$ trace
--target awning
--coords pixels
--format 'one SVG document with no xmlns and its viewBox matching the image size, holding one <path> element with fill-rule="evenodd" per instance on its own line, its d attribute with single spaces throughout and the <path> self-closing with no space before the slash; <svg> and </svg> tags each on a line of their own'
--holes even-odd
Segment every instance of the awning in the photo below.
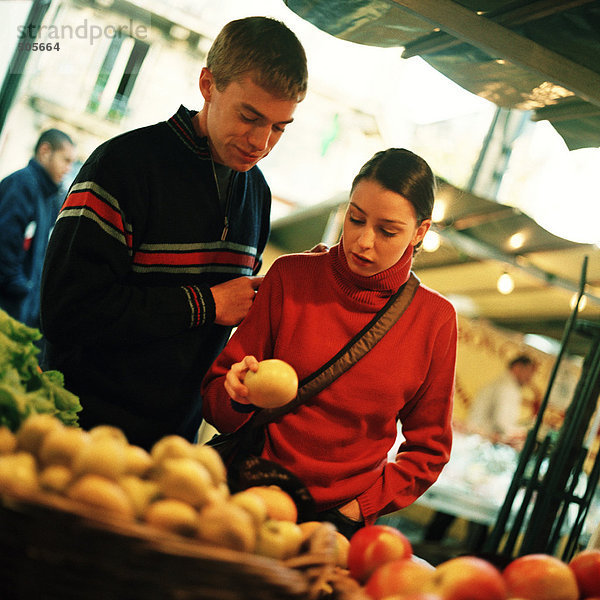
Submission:
<svg viewBox="0 0 600 600">
<path fill-rule="evenodd" d="M 298 15 L 329 34 L 351 42 L 380 47 L 402 46 L 404 58 L 419 56 L 440 72 L 464 88 L 502 107 L 532 111 L 532 120 L 548 120 L 564 139 L 569 149 L 600 146 L 600 0 L 301 0 L 284 0 L 285 4 Z"/>
</svg>

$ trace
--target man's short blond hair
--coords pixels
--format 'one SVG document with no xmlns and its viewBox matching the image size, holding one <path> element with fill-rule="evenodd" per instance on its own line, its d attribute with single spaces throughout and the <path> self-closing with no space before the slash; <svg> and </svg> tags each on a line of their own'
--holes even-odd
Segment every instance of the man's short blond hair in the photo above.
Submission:
<svg viewBox="0 0 600 600">
<path fill-rule="evenodd" d="M 283 99 L 301 101 L 306 93 L 308 76 L 306 56 L 302 45 L 294 33 L 283 23 L 272 18 L 256 16 L 235 20 L 225 25 L 214 41 L 207 55 L 207 67 L 213 75 L 217 88 L 221 91 L 233 81 L 237 81 L 249 75 L 255 83 L 273 95 Z"/>
</svg>

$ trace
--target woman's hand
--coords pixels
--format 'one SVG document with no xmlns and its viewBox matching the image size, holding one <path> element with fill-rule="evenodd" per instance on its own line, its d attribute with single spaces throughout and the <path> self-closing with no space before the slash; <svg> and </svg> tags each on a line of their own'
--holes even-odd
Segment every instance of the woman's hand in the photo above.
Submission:
<svg viewBox="0 0 600 600">
<path fill-rule="evenodd" d="M 225 389 L 231 398 L 235 401 L 242 404 L 251 404 L 248 400 L 248 389 L 243 383 L 246 375 L 249 370 L 256 372 L 258 369 L 258 360 L 253 356 L 245 356 L 241 361 L 232 365 L 226 375 L 224 385 Z"/>
<path fill-rule="evenodd" d="M 348 503 L 342 506 L 338 509 L 341 514 L 354 521 L 361 522 L 363 518 L 358 501 L 355 498 Z"/>
</svg>

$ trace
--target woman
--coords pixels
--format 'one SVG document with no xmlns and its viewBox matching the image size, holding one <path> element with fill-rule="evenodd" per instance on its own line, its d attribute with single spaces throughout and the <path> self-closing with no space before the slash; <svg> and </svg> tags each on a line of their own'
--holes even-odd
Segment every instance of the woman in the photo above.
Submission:
<svg viewBox="0 0 600 600">
<path fill-rule="evenodd" d="M 456 314 L 451 304 L 436 292 L 420 285 L 409 307 L 375 347 L 330 386 L 276 422 L 267 425 L 267 437 L 262 456 L 283 465 L 299 477 L 313 495 L 322 520 L 333 521 L 342 532 L 350 535 L 362 525 L 373 523 L 377 517 L 409 505 L 433 483 L 448 460 L 451 446 L 451 419 L 457 335 Z M 340 242 L 327 253 L 289 255 L 278 258 L 268 272 L 249 313 L 209 371 L 203 383 L 204 418 L 222 432 L 236 430 L 253 415 L 243 381 L 248 370 L 256 371 L 259 359 L 278 358 L 292 364 L 301 380 L 324 364 L 361 329 L 409 277 L 414 254 L 431 225 L 435 180 L 427 162 L 406 149 L 389 149 L 375 154 L 362 168 L 353 181 Z M 396 440 L 398 419 L 404 439 L 393 462 L 387 462 L 387 455 Z"/>
</svg>

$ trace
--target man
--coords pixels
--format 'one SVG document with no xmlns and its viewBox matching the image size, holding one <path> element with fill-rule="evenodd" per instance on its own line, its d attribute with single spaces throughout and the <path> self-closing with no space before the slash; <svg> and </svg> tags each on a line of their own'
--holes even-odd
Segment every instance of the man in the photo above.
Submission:
<svg viewBox="0 0 600 600">
<path fill-rule="evenodd" d="M 511 360 L 506 369 L 499 377 L 481 389 L 476 395 L 467 419 L 467 428 L 471 431 L 478 433 L 495 443 L 499 442 L 520 448 L 524 439 L 526 431 L 520 424 L 520 420 L 522 400 L 522 387 L 530 383 L 536 369 L 536 364 L 529 356 L 522 354 Z"/>
<path fill-rule="evenodd" d="M 479 390 L 475 397 L 466 420 L 466 431 L 480 435 L 495 444 L 500 443 L 512 446 L 518 450 L 522 447 L 526 434 L 526 428 L 520 425 L 522 398 L 522 388 L 530 383 L 537 367 L 532 358 L 525 354 L 520 354 L 510 361 L 502 374 Z M 437 510 L 426 528 L 423 540 L 430 542 L 440 542 L 455 519 L 454 515 Z M 468 522 L 468 542 L 470 551 L 480 551 L 487 537 L 488 531 L 487 526 L 474 522 Z"/>
<path fill-rule="evenodd" d="M 75 156 L 74 144 L 67 134 L 57 129 L 48 129 L 41 134 L 35 146 L 34 153 L 27 166 L 7 176 L 0 184 L 0 291 L 0 307 L 13 317 L 33 327 L 39 327 L 40 285 L 43 262 L 50 233 L 58 211 L 58 197 L 59 185 L 70 170 Z"/>
<path fill-rule="evenodd" d="M 193 441 L 201 420 L 200 382 L 229 337 L 232 326 L 238 325 L 249 309 L 260 281 L 256 275 L 269 232 L 271 193 L 257 165 L 276 144 L 307 90 L 306 54 L 297 38 L 283 23 L 264 17 L 250 17 L 228 23 L 215 39 L 198 82 L 205 106 L 197 113 L 182 106 L 170 120 L 121 135 L 100 146 L 87 160 L 71 188 L 50 241 L 42 285 L 42 328 L 48 340 L 48 365 L 65 373 L 65 386 L 79 396 L 83 407 L 79 422 L 85 429 L 104 422 L 122 428 L 130 442 L 148 448 L 166 434 L 179 434 Z"/>
</svg>

